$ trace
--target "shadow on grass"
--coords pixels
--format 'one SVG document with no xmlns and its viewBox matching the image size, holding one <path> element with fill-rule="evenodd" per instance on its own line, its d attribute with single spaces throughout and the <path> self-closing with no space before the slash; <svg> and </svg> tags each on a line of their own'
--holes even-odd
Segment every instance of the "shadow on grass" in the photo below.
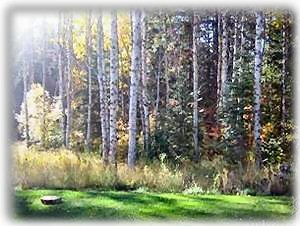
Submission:
<svg viewBox="0 0 300 226">
<path fill-rule="evenodd" d="M 289 206 L 289 199 L 285 198 L 277 200 L 273 197 L 260 199 L 251 204 L 241 203 L 237 200 L 231 201 L 225 200 L 217 196 L 208 197 L 202 196 L 172 195 L 164 197 L 168 195 L 148 193 L 118 192 L 104 192 L 90 191 L 82 192 L 60 191 L 53 191 L 57 194 L 63 197 L 64 202 L 59 205 L 49 206 L 45 206 L 40 203 L 39 199 L 41 195 L 52 194 L 48 190 L 40 192 L 23 192 L 23 191 L 16 193 L 16 214 L 18 218 L 32 218 L 36 219 L 40 218 L 65 218 L 114 220 L 115 219 L 146 219 L 169 220 L 180 219 L 188 220 L 203 219 L 207 220 L 230 219 L 267 219 L 287 219 L 292 215 L 287 212 L 281 212 L 274 208 L 269 208 L 275 205 Z"/>
</svg>

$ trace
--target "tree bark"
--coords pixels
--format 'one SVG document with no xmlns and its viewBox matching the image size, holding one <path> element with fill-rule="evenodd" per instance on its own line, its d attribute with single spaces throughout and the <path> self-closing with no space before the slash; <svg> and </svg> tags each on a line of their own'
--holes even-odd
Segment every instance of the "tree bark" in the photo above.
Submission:
<svg viewBox="0 0 300 226">
<path fill-rule="evenodd" d="M 86 40 L 87 68 L 88 82 L 87 86 L 88 92 L 87 114 L 87 121 L 86 140 L 85 142 L 87 150 L 90 151 L 90 147 L 91 127 L 91 108 L 92 96 L 91 77 L 92 67 L 91 62 L 92 64 L 91 53 L 91 12 L 89 11 L 87 16 L 86 27 Z"/>
<path fill-rule="evenodd" d="M 68 15 L 67 27 L 67 47 L 66 51 L 67 65 L 67 81 L 66 90 L 67 106 L 67 110 L 66 115 L 67 113 L 66 132 L 66 148 L 70 150 L 70 139 L 72 124 L 72 113 L 71 104 L 72 100 L 71 96 L 72 78 L 72 64 L 71 66 L 72 48 L 73 43 L 72 40 L 72 15 Z"/>
<path fill-rule="evenodd" d="M 43 49 L 42 70 L 42 78 L 43 96 L 43 105 L 42 124 L 42 138 L 41 140 L 42 146 L 45 146 L 46 140 L 46 101 L 46 89 L 45 85 L 46 77 L 46 60 L 47 52 L 46 54 L 47 49 L 47 45 L 46 24 L 45 19 L 43 19 Z"/>
<path fill-rule="evenodd" d="M 220 101 L 221 95 L 221 83 L 222 65 L 222 17 L 220 12 L 216 13 L 218 14 L 217 18 L 218 18 L 218 53 L 218 60 L 217 77 L 217 107 L 219 108 Z"/>
<path fill-rule="evenodd" d="M 23 91 L 23 95 L 24 101 L 23 99 L 24 104 L 25 120 L 25 135 L 26 147 L 28 148 L 30 144 L 29 129 L 29 124 L 28 119 L 29 121 L 28 112 L 27 94 L 28 88 L 27 89 L 28 81 L 28 77 L 29 71 L 28 64 L 25 59 L 23 62 L 22 74 L 23 72 L 23 87 L 24 87 Z"/>
<path fill-rule="evenodd" d="M 110 125 L 110 135 L 109 160 L 112 164 L 116 164 L 116 158 L 117 132 L 117 121 L 118 99 L 118 83 L 117 85 L 119 72 L 118 69 L 119 68 L 118 61 L 118 44 L 117 21 L 117 15 L 116 11 L 112 11 L 111 14 L 111 41 L 110 64 L 110 113 L 109 117 Z"/>
<path fill-rule="evenodd" d="M 197 58 L 198 53 L 197 49 L 197 35 L 196 37 L 197 31 L 198 18 L 194 11 L 193 18 L 193 68 L 193 102 L 194 100 L 193 107 L 193 128 L 194 148 L 194 159 L 195 161 L 199 161 L 200 157 L 199 140 L 199 128 L 198 107 L 198 80 L 199 74 Z"/>
<path fill-rule="evenodd" d="M 281 83 L 281 132 L 284 133 L 285 131 L 285 126 L 287 117 L 286 104 L 286 78 L 288 73 L 287 69 L 288 55 L 288 41 L 287 24 L 287 20 L 286 16 L 283 17 L 282 34 L 282 40 L 283 38 L 282 45 L 282 53 L 283 51 L 282 64 Z"/>
<path fill-rule="evenodd" d="M 257 168 L 261 168 L 261 121 L 260 123 L 261 117 L 261 111 L 260 107 L 261 103 L 261 77 L 263 60 L 264 42 L 264 18 L 263 13 L 262 11 L 258 11 L 257 13 L 256 11 L 256 26 L 255 49 L 255 57 L 254 80 L 254 136 L 256 156 L 256 164 Z"/>
<path fill-rule="evenodd" d="M 232 72 L 232 80 L 234 83 L 237 77 L 237 58 L 238 42 L 238 29 L 239 31 L 238 22 L 238 15 L 237 13 L 234 17 L 234 35 L 233 52 L 232 63 L 233 67 Z"/>
<path fill-rule="evenodd" d="M 104 49 L 103 51 L 104 41 L 103 27 L 102 18 L 102 13 L 101 11 L 98 17 L 98 37 L 97 58 L 98 76 L 99 92 L 100 114 L 101 122 L 102 144 L 102 157 L 105 164 L 108 163 L 109 145 L 109 128 L 107 125 L 108 123 L 107 118 L 108 110 L 107 105 L 106 82 L 104 62 Z"/>
<path fill-rule="evenodd" d="M 238 73 L 237 82 L 239 85 L 241 81 L 241 77 L 244 73 L 244 71 L 243 58 L 245 54 L 244 47 L 246 43 L 245 34 L 245 16 L 242 12 L 240 26 L 240 42 L 239 55 L 238 64 L 239 62 Z M 237 103 L 240 108 L 240 97 L 237 97 Z M 240 117 L 238 113 L 237 117 L 237 121 L 242 120 L 242 116 Z"/>
<path fill-rule="evenodd" d="M 228 74 L 228 42 L 227 23 L 227 13 L 228 12 L 224 11 L 222 17 L 222 52 L 221 54 L 222 60 L 220 86 L 220 102 L 219 107 L 221 108 L 223 107 L 224 97 L 226 93 Z"/>
<path fill-rule="evenodd" d="M 62 19 L 62 15 L 63 14 L 59 13 L 58 30 L 58 35 L 57 33 L 58 38 L 57 42 L 58 48 L 58 65 L 59 85 L 59 99 L 61 112 L 60 123 L 61 134 L 63 145 L 64 147 L 66 145 L 66 141 L 65 124 L 65 112 L 64 97 L 65 93 L 64 89 L 63 64 L 63 34 L 62 28 L 63 30 Z"/>
<path fill-rule="evenodd" d="M 161 47 L 159 47 L 158 54 L 158 69 L 156 75 L 156 97 L 154 113 L 156 119 L 157 121 L 157 117 L 159 113 L 159 109 L 160 95 L 160 85 L 161 69 L 161 65 L 162 61 L 161 52 L 162 52 Z"/>
<path fill-rule="evenodd" d="M 141 55 L 141 12 L 137 10 L 133 12 L 133 37 L 131 61 L 131 72 L 130 95 L 129 118 L 129 133 L 128 156 L 128 165 L 131 169 L 135 167 L 136 153 L 136 126 L 137 104 L 137 96 L 139 68 L 140 59 Z"/>
<path fill-rule="evenodd" d="M 143 123 L 144 151 L 148 156 L 149 154 L 149 135 L 150 131 L 149 124 L 149 109 L 148 88 L 148 78 L 146 60 L 146 15 L 144 11 L 143 10 L 141 17 L 141 32 L 142 36 L 141 53 L 141 64 L 142 84 L 142 95 L 143 115 Z"/>
</svg>

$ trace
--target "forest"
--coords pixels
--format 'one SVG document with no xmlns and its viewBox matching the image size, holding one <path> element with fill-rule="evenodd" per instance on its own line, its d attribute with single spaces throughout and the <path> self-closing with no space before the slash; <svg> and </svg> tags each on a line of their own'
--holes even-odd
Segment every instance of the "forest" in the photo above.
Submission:
<svg viewBox="0 0 300 226">
<path fill-rule="evenodd" d="M 85 9 L 81 10 L 55 10 L 44 12 L 16 12 L 12 17 L 12 62 L 11 66 L 13 130 L 11 152 L 13 157 L 12 178 L 16 201 L 16 212 L 19 217 L 83 217 L 139 219 L 160 218 L 168 219 L 237 218 L 247 219 L 258 218 L 274 219 L 290 217 L 293 212 L 294 144 L 293 85 L 294 46 L 294 14 L 287 9 L 162 9 L 158 10 L 136 9 Z M 50 209 L 39 202 L 40 195 L 57 194 L 63 197 L 64 202 Z M 209 208 L 205 216 L 198 210 L 218 200 L 217 206 Z M 145 204 L 151 200 L 153 210 L 147 209 Z M 82 199 L 81 204 L 75 203 L 78 196 Z M 120 201 L 116 208 L 111 200 Z M 138 212 L 131 211 L 139 204 Z M 82 210 L 75 212 L 79 204 Z M 150 212 L 156 209 L 160 214 Z"/>
</svg>

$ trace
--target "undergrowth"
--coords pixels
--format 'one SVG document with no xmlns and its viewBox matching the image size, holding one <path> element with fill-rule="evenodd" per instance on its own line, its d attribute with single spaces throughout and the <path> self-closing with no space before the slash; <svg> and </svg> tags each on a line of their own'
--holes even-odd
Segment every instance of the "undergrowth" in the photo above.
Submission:
<svg viewBox="0 0 300 226">
<path fill-rule="evenodd" d="M 104 190 L 136 190 L 137 192 L 147 190 L 162 192 L 183 192 L 187 194 L 227 193 L 240 194 L 270 194 L 270 185 L 274 182 L 270 176 L 274 169 L 268 168 L 264 168 L 258 171 L 253 165 L 249 164 L 244 167 L 240 165 L 233 166 L 227 165 L 221 156 L 217 157 L 211 161 L 203 158 L 200 163 L 194 163 L 188 160 L 182 161 L 180 165 L 174 166 L 170 166 L 162 156 L 159 161 L 155 161 L 149 164 L 138 164 L 134 170 L 128 168 L 125 163 L 118 163 L 117 168 L 106 165 L 101 161 L 100 154 L 92 153 L 80 153 L 63 149 L 47 150 L 49 151 L 41 150 L 34 146 L 27 150 L 22 144 L 15 144 L 12 149 L 13 153 L 13 172 L 14 186 L 22 188 L 32 188 L 36 187 L 41 188 L 71 189 L 94 188 Z M 262 184 L 263 180 L 267 185 Z"/>
</svg>

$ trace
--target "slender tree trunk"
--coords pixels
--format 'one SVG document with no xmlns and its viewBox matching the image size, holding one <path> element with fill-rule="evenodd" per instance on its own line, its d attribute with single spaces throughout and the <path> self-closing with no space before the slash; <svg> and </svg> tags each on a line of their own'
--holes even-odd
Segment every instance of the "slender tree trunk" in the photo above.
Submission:
<svg viewBox="0 0 300 226">
<path fill-rule="evenodd" d="M 139 66 L 141 54 L 141 12 L 136 9 L 133 13 L 133 37 L 131 63 L 131 73 L 130 94 L 129 117 L 129 133 L 128 156 L 128 165 L 131 169 L 135 167 L 136 151 L 136 126 L 137 104 L 137 97 L 139 69 Z"/>
<path fill-rule="evenodd" d="M 258 11 L 257 13 L 256 11 L 256 27 L 255 50 L 255 57 L 254 80 L 254 136 L 256 156 L 256 164 L 259 169 L 261 165 L 261 121 L 260 123 L 261 117 L 261 111 L 260 107 L 261 103 L 261 77 L 263 60 L 264 40 L 264 18 L 263 13 L 262 11 Z"/>
<path fill-rule="evenodd" d="M 198 80 L 199 74 L 197 58 L 198 54 L 197 47 L 197 35 L 196 37 L 197 32 L 198 18 L 194 11 L 193 18 L 193 102 L 194 100 L 193 107 L 193 128 L 194 148 L 194 157 L 195 161 L 199 161 L 200 157 L 199 140 L 199 127 L 198 108 Z"/>
<path fill-rule="evenodd" d="M 220 86 L 220 105 L 218 105 L 222 108 L 223 107 L 224 97 L 227 91 L 226 88 L 227 88 L 228 70 L 228 42 L 227 23 L 227 12 L 225 11 L 222 16 L 222 59 L 221 77 Z"/>
<path fill-rule="evenodd" d="M 219 107 L 221 96 L 221 83 L 222 65 L 222 17 L 220 12 L 218 12 L 218 17 L 217 15 L 218 21 L 218 61 L 217 78 L 217 103 L 219 109 Z"/>
<path fill-rule="evenodd" d="M 117 21 L 117 14 L 114 10 L 111 14 L 111 41 L 110 64 L 110 120 L 109 118 L 110 124 L 110 137 L 109 158 L 111 163 L 116 165 L 116 158 L 117 132 L 117 121 L 118 99 L 118 83 L 117 85 L 119 71 L 118 70 L 119 67 L 118 62 L 118 44 Z"/>
<path fill-rule="evenodd" d="M 237 82 L 239 85 L 241 81 L 241 77 L 244 73 L 244 71 L 243 58 L 245 54 L 244 51 L 244 47 L 246 43 L 245 34 L 244 35 L 245 29 L 245 16 L 242 12 L 240 26 L 240 42 L 239 55 L 238 64 L 239 62 L 238 73 Z M 242 117 L 239 117 L 239 114 L 237 114 L 237 121 L 242 120 Z M 237 101 L 238 106 L 240 106 L 240 96 L 239 98 L 238 96 Z"/>
<path fill-rule="evenodd" d="M 28 148 L 30 144 L 29 129 L 29 124 L 28 109 L 27 96 L 28 86 L 27 88 L 28 80 L 28 75 L 29 71 L 28 64 L 25 59 L 23 62 L 22 74 L 23 72 L 23 87 L 24 87 L 23 91 L 23 95 L 24 101 L 23 99 L 24 104 L 25 118 L 25 135 L 26 147 Z"/>
<path fill-rule="evenodd" d="M 92 69 L 91 60 L 92 62 L 91 55 L 91 12 L 89 11 L 87 16 L 86 33 L 86 42 L 87 62 L 87 68 L 88 82 L 87 86 L 88 90 L 88 94 L 87 113 L 87 121 L 86 140 L 85 142 L 87 150 L 90 151 L 90 147 L 91 127 L 91 103 L 92 99 L 91 80 L 91 73 Z"/>
<path fill-rule="evenodd" d="M 71 97 L 72 77 L 72 67 L 71 63 L 72 53 L 72 44 L 73 46 L 72 37 L 72 15 L 70 15 L 68 16 L 67 29 L 67 47 L 66 51 L 67 65 L 67 80 L 66 89 L 67 107 L 67 111 L 66 134 L 66 148 L 69 149 L 70 149 L 70 139 L 72 124 L 72 116 L 71 101 L 72 103 Z"/>
<path fill-rule="evenodd" d="M 238 22 L 238 15 L 237 13 L 234 17 L 234 37 L 233 52 L 232 63 L 233 67 L 232 72 L 232 80 L 234 83 L 237 77 L 237 58 L 238 42 L 238 29 L 239 31 Z"/>
<path fill-rule="evenodd" d="M 100 13 L 98 17 L 98 41 L 97 56 L 98 78 L 99 88 L 99 92 L 100 114 L 101 122 L 102 144 L 102 156 L 104 163 L 108 163 L 109 145 L 109 132 L 107 129 L 107 125 L 108 123 L 106 115 L 108 114 L 107 103 L 107 97 L 105 85 L 106 83 L 104 63 L 104 50 L 103 52 L 104 40 L 103 28 L 102 17 L 102 13 Z"/>
<path fill-rule="evenodd" d="M 155 107 L 154 114 L 157 121 L 157 116 L 159 112 L 160 93 L 160 85 L 161 69 L 161 48 L 159 48 L 158 59 L 158 69 L 156 75 L 156 96 Z"/>
<path fill-rule="evenodd" d="M 150 131 L 149 124 L 149 110 L 148 89 L 148 78 L 146 60 L 146 15 L 144 11 L 143 10 L 141 17 L 141 32 L 142 36 L 141 53 L 141 64 L 142 84 L 142 95 L 143 115 L 143 120 L 144 122 L 143 127 L 144 147 L 144 151 L 148 156 L 149 154 L 149 135 Z"/>
<path fill-rule="evenodd" d="M 31 86 L 34 82 L 35 71 L 34 68 L 34 57 L 35 59 L 34 50 L 35 47 L 34 42 L 34 38 L 33 33 L 34 35 L 33 28 L 32 26 L 30 31 L 29 38 L 30 36 L 29 45 L 29 54 L 30 56 L 28 60 L 29 64 L 28 73 L 28 79 L 27 77 L 28 85 L 29 89 L 31 89 Z"/>
<path fill-rule="evenodd" d="M 164 65 L 165 67 L 164 72 L 166 87 L 166 105 L 167 109 L 169 107 L 170 93 L 169 75 L 168 72 L 169 74 L 168 69 L 169 65 L 168 58 L 168 54 L 165 49 L 164 61 L 165 65 Z"/>
<path fill-rule="evenodd" d="M 47 48 L 47 44 L 46 39 L 47 41 L 46 30 L 46 23 L 44 18 L 43 20 L 43 50 L 42 69 L 42 78 L 43 96 L 43 105 L 42 124 L 42 146 L 45 146 L 46 134 L 46 96 L 46 89 L 45 85 L 46 77 L 46 60 L 47 52 L 46 54 Z"/>
<path fill-rule="evenodd" d="M 60 123 L 61 131 L 61 136 L 63 140 L 62 141 L 64 146 L 66 145 L 66 141 L 65 124 L 65 114 L 64 95 L 65 94 L 64 90 L 63 65 L 63 41 L 63 37 L 62 32 L 63 34 L 62 27 L 63 27 L 62 22 L 62 15 L 63 14 L 59 13 L 58 32 L 58 38 L 57 42 L 58 46 L 58 64 L 59 84 L 59 98 L 61 113 Z"/>
<path fill-rule="evenodd" d="M 164 46 L 164 73 L 166 88 L 166 105 L 167 109 L 169 107 L 170 93 L 169 75 L 169 64 L 168 47 L 167 49 L 168 45 L 167 42 Z M 168 27 L 167 22 L 168 18 L 168 14 L 165 15 L 164 26 L 164 33 L 163 35 L 167 41 L 168 38 Z"/>
<path fill-rule="evenodd" d="M 282 64 L 281 83 L 281 131 L 284 135 L 285 128 L 285 125 L 287 117 L 286 104 L 286 78 L 288 73 L 287 69 L 288 53 L 288 42 L 287 23 L 287 19 L 285 15 L 283 19 L 282 34 L 282 40 L 283 38 L 282 49 L 283 55 L 282 60 Z"/>
</svg>

